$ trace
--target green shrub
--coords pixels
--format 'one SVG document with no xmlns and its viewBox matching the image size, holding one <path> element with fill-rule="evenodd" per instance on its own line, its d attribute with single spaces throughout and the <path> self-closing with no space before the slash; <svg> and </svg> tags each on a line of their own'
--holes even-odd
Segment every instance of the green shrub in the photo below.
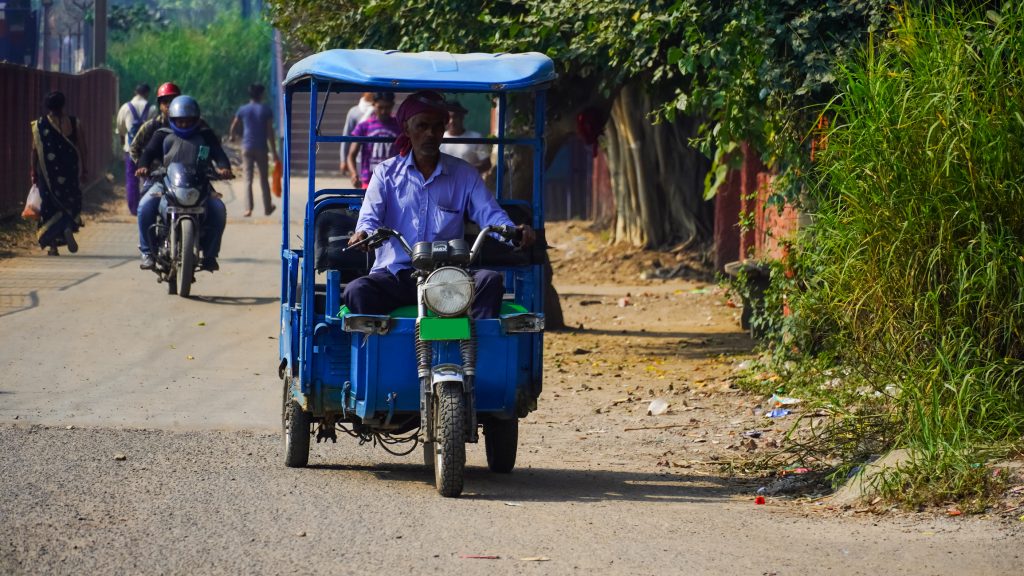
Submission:
<svg viewBox="0 0 1024 576">
<path fill-rule="evenodd" d="M 204 117 L 220 136 L 225 133 L 237 108 L 248 100 L 247 90 L 249 83 L 260 82 L 268 87 L 267 95 L 272 94 L 275 88 L 269 85 L 272 29 L 260 19 L 244 19 L 236 12 L 225 12 L 207 27 L 195 28 L 174 24 L 157 31 L 144 31 L 128 36 L 124 41 L 110 44 L 109 64 L 119 75 L 121 101 L 129 100 L 137 83 L 146 82 L 155 90 L 162 82 L 173 81 L 187 94 L 194 96 L 199 102 Z"/>
<path fill-rule="evenodd" d="M 920 454 L 910 474 L 888 479 L 888 493 L 918 500 L 976 497 L 979 462 L 1007 451 L 1024 433 L 1024 82 L 1024 4 L 1003 2 L 1002 11 L 912 10 L 904 12 L 892 36 L 865 51 L 862 61 L 846 67 L 840 80 L 844 90 L 826 113 L 834 122 L 819 163 L 818 211 L 801 250 L 813 275 L 804 293 L 790 301 L 796 315 L 807 327 L 831 327 L 825 347 L 875 390 L 892 389 L 890 408 L 895 419 L 890 441 Z M 922 484 L 931 489 L 928 499 L 921 496 Z"/>
</svg>

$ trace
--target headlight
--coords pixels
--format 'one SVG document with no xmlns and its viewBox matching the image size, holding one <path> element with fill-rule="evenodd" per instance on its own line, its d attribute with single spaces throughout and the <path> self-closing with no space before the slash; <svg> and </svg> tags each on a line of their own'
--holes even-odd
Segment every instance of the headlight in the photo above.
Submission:
<svg viewBox="0 0 1024 576">
<path fill-rule="evenodd" d="M 423 295 L 426 306 L 440 317 L 462 315 L 469 307 L 474 297 L 474 284 L 469 274 L 460 268 L 450 267 L 442 267 L 430 274 L 423 286 Z"/>
<path fill-rule="evenodd" d="M 183 206 L 190 206 L 195 204 L 199 200 L 200 194 L 199 190 L 195 188 L 174 188 L 174 194 L 176 199 L 179 204 Z"/>
</svg>

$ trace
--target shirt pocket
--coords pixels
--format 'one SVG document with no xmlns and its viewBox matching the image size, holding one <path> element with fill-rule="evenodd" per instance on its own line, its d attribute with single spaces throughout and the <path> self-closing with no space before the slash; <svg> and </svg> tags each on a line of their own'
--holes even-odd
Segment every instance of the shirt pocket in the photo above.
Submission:
<svg viewBox="0 0 1024 576">
<path fill-rule="evenodd" d="M 463 218 L 463 211 L 442 205 L 438 205 L 433 215 L 434 237 L 442 239 L 452 239 L 461 237 Z"/>
</svg>

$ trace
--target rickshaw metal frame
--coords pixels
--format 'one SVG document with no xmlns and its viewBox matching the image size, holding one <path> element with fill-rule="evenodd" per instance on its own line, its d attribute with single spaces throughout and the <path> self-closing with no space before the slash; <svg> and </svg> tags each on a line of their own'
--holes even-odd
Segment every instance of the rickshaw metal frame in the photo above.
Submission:
<svg viewBox="0 0 1024 576">
<path fill-rule="evenodd" d="M 323 143 L 362 143 L 388 141 L 382 138 L 322 135 L 319 130 L 331 93 L 361 92 L 368 88 L 405 92 L 428 89 L 449 93 L 484 93 L 496 95 L 498 102 L 498 133 L 495 138 L 445 138 L 446 143 L 483 143 L 496 145 L 498 159 L 496 167 L 496 198 L 505 205 L 522 202 L 504 200 L 506 146 L 529 146 L 533 151 L 532 197 L 530 202 L 532 225 L 543 237 L 544 129 L 547 90 L 554 78 L 553 68 L 545 79 L 524 84 L 488 84 L 407 79 L 399 80 L 386 78 L 361 82 L 344 82 L 312 72 L 293 76 L 294 66 L 284 83 L 285 125 L 282 223 L 281 329 L 280 350 L 282 376 L 285 370 L 299 382 L 292 384 L 294 398 L 308 412 L 311 408 L 309 395 L 314 376 L 315 340 L 317 333 L 341 322 L 330 310 L 319 323 L 315 303 L 315 225 L 318 212 L 334 206 L 343 205 L 357 209 L 365 191 L 345 188 L 317 190 L 316 185 L 316 162 L 319 145 Z M 292 249 L 289 242 L 291 209 L 291 162 L 294 97 L 309 92 L 307 191 L 301 250 Z M 533 137 L 507 137 L 508 95 L 517 92 L 533 93 Z M 533 304 L 531 312 L 543 313 L 543 267 L 533 260 L 528 266 L 533 285 L 525 288 Z M 533 378 L 542 378 L 542 333 L 538 333 L 531 360 Z M 328 270 L 327 302 L 337 302 L 340 280 Z M 298 333 L 290 323 L 286 330 L 285 316 L 292 313 L 301 299 Z M 366 335 L 353 333 L 353 338 L 363 338 L 363 346 L 376 344 Z M 318 106 L 318 94 L 325 92 L 323 107 Z M 395 405 L 389 405 L 389 421 Z M 301 294 L 296 294 L 296 284 L 301 287 Z M 356 50 L 339 52 L 376 52 Z M 299 338 L 298 346 L 291 340 Z"/>
</svg>

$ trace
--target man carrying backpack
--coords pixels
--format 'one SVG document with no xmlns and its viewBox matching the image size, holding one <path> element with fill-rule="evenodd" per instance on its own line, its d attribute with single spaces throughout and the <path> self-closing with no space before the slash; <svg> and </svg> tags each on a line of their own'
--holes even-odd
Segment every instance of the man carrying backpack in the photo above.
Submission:
<svg viewBox="0 0 1024 576">
<path fill-rule="evenodd" d="M 142 83 L 135 88 L 135 94 L 132 99 L 121 106 L 117 115 L 115 131 L 120 137 L 124 153 L 126 196 L 130 213 L 136 215 L 140 197 L 139 188 L 139 178 L 135 176 L 136 166 L 130 154 L 131 145 L 132 141 L 143 124 L 155 116 L 157 112 L 156 108 L 148 100 L 150 89 L 149 85 Z"/>
</svg>

